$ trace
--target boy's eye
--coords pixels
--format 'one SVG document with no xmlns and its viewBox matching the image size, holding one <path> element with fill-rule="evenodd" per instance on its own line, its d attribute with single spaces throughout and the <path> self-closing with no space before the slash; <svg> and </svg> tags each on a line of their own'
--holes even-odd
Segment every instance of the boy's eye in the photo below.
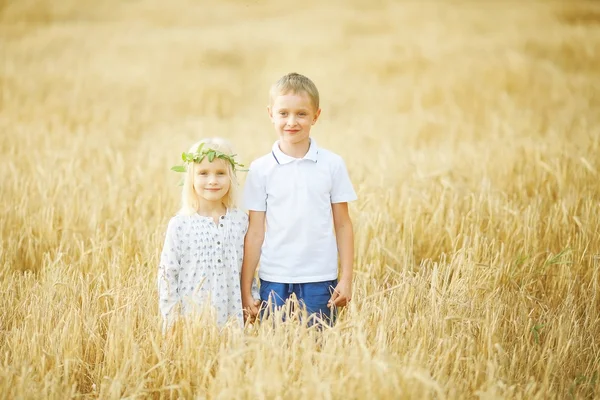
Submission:
<svg viewBox="0 0 600 400">
<path fill-rule="evenodd" d="M 207 175 L 207 172 L 205 171 L 200 171 L 198 174 L 203 176 Z"/>
<path fill-rule="evenodd" d="M 306 116 L 306 113 L 302 113 L 304 112 L 298 114 L 301 116 Z"/>
<path fill-rule="evenodd" d="M 280 111 L 279 114 L 281 115 L 285 115 L 286 113 L 287 112 Z"/>
<path fill-rule="evenodd" d="M 221 175 L 225 175 L 225 172 L 223 171 L 218 171 L 217 174 L 218 175 L 223 176 Z"/>
</svg>

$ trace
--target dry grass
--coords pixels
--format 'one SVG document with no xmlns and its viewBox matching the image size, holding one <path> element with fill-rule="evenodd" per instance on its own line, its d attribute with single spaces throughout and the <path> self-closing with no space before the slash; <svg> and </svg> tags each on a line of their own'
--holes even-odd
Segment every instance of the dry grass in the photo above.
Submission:
<svg viewBox="0 0 600 400">
<path fill-rule="evenodd" d="M 600 8 L 597 2 L 363 1 L 250 2 L 140 1 L 119 2 L 2 0 L 0 4 L 0 291 L 0 391 L 5 398 L 129 397 L 204 398 L 592 398 L 600 396 L 600 39 Z M 313 131 L 319 142 L 345 156 L 360 199 L 351 209 L 356 229 L 355 299 L 336 327 L 319 335 L 293 323 L 257 328 L 242 336 L 231 329 L 221 333 L 205 320 L 189 325 L 168 341 L 161 338 L 155 283 L 157 262 L 166 223 L 178 206 L 177 177 L 168 170 L 182 150 L 202 136 L 217 135 L 231 138 L 246 162 L 267 151 L 274 138 L 265 110 L 267 88 L 274 79 L 291 70 L 312 76 L 322 92 L 323 118 Z"/>
</svg>

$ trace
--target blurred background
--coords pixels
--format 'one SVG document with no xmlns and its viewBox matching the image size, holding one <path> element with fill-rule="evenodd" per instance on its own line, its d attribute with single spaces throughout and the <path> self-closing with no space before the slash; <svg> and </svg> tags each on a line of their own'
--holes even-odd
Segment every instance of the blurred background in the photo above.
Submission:
<svg viewBox="0 0 600 400">
<path fill-rule="evenodd" d="M 345 0 L 318 1 L 226 0 L 217 2 L 184 0 L 73 1 L 0 0 L 0 280 L 2 288 L 0 319 L 0 390 L 10 397 L 128 396 L 241 397 L 314 396 L 318 397 L 509 398 L 598 397 L 600 248 L 600 4 L 596 1 Z M 167 221 L 179 208 L 179 176 L 168 170 L 191 144 L 206 136 L 222 136 L 232 141 L 244 164 L 267 152 L 276 138 L 266 112 L 269 86 L 288 71 L 308 75 L 319 88 L 323 113 L 312 133 L 321 145 L 343 156 L 360 199 L 350 206 L 356 233 L 355 301 L 328 339 L 330 356 L 307 368 L 288 363 L 286 351 L 311 359 L 323 353 L 308 341 L 273 350 L 271 345 L 291 332 L 261 332 L 252 346 L 215 333 L 161 353 L 155 285 L 157 263 Z M 242 355 L 208 371 L 193 359 L 222 360 L 228 349 Z"/>
</svg>

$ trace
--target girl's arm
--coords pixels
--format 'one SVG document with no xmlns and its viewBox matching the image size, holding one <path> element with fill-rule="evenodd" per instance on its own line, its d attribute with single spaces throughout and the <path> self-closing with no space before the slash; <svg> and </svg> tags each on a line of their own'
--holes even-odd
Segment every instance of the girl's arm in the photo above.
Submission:
<svg viewBox="0 0 600 400">
<path fill-rule="evenodd" d="M 172 325 L 177 316 L 177 311 L 175 306 L 179 303 L 179 277 L 181 262 L 181 237 L 183 237 L 181 224 L 176 224 L 175 219 L 171 219 L 168 226 L 164 244 L 161 255 L 158 273 L 159 308 L 163 319 L 163 334 Z"/>
<path fill-rule="evenodd" d="M 344 306 L 351 300 L 352 294 L 353 265 L 354 251 L 354 238 L 352 222 L 349 214 L 347 202 L 332 203 L 332 210 L 337 244 L 340 260 L 340 264 L 341 270 L 339 283 L 338 283 L 330 300 L 329 305 Z"/>
<path fill-rule="evenodd" d="M 244 256 L 242 266 L 241 286 L 242 302 L 244 310 L 249 313 L 252 317 L 257 314 L 258 308 L 255 304 L 255 300 L 252 295 L 252 289 L 255 271 L 260 259 L 261 247 L 263 243 L 265 234 L 265 212 L 261 211 L 249 211 L 249 224 L 244 243 Z"/>
</svg>

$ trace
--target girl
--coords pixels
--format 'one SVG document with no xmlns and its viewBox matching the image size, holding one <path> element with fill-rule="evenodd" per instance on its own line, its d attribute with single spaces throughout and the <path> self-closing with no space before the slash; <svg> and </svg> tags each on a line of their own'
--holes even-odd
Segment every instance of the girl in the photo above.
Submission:
<svg viewBox="0 0 600 400">
<path fill-rule="evenodd" d="M 161 255 L 158 276 L 159 307 L 163 318 L 163 333 L 171 326 L 179 314 L 186 315 L 210 302 L 216 314 L 218 324 L 222 326 L 232 317 L 243 327 L 243 316 L 241 300 L 240 279 L 244 237 L 248 227 L 248 216 L 236 207 L 237 189 L 236 170 L 243 166 L 236 161 L 230 145 L 226 140 L 217 138 L 203 140 L 193 145 L 188 153 L 181 155 L 186 165 L 173 167 L 172 170 L 185 173 L 182 192 L 182 208 L 169 222 Z"/>
</svg>

